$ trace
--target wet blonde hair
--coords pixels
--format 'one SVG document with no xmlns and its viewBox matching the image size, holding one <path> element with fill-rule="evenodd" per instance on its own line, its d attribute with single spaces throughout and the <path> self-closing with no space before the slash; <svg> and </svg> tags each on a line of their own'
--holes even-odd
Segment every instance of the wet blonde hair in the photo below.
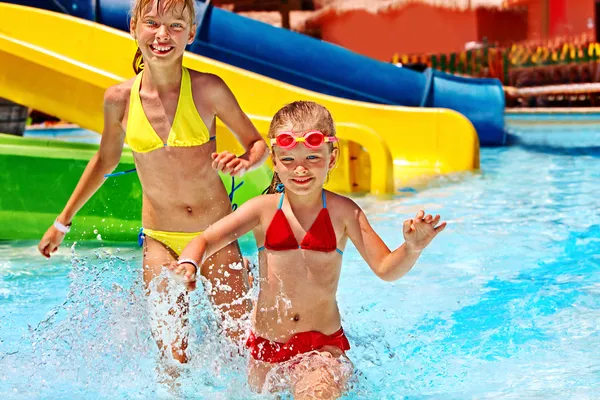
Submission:
<svg viewBox="0 0 600 400">
<path fill-rule="evenodd" d="M 195 0 L 156 0 L 158 9 L 160 10 L 160 5 L 161 1 L 164 2 L 165 11 L 169 10 L 179 5 L 183 5 L 182 13 L 189 9 L 190 22 L 193 26 L 196 22 L 197 15 L 196 17 Z M 138 21 L 143 15 L 145 10 L 154 3 L 155 0 L 135 0 L 131 10 L 131 22 L 136 25 Z M 134 57 L 132 65 L 135 73 L 137 74 L 143 70 L 144 65 L 143 57 L 139 46 Z"/>
<path fill-rule="evenodd" d="M 310 101 L 296 101 L 286 105 L 277 112 L 273 118 L 270 125 L 268 135 L 269 139 L 275 138 L 280 131 L 305 132 L 311 130 L 317 130 L 321 132 L 326 136 L 336 136 L 335 125 L 331 114 L 327 108 L 317 103 Z M 274 172 L 272 182 L 266 192 L 270 194 L 277 192 L 276 188 L 281 182 L 276 172 Z M 332 143 L 326 143 L 331 153 L 334 147 Z M 274 151 L 271 156 L 275 158 Z"/>
</svg>

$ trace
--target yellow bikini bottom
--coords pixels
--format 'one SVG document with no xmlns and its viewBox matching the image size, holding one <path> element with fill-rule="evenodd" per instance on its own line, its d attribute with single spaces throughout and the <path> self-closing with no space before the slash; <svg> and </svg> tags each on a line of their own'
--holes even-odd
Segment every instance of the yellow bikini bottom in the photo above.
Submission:
<svg viewBox="0 0 600 400">
<path fill-rule="evenodd" d="M 203 232 L 170 232 L 153 230 L 145 228 L 143 230 L 143 235 L 146 235 L 162 243 L 168 247 L 172 250 L 179 256 L 187 245 L 196 237 Z"/>
</svg>

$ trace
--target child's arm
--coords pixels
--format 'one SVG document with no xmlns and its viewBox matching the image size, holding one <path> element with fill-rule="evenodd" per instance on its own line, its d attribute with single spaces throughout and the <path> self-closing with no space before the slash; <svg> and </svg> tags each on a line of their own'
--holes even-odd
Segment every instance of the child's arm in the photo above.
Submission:
<svg viewBox="0 0 600 400">
<path fill-rule="evenodd" d="M 64 239 L 67 229 L 61 226 L 70 226 L 73 218 L 76 214 L 102 185 L 105 180 L 104 175 L 110 173 L 118 166 L 121 156 L 125 138 L 125 133 L 121 125 L 121 121 L 123 117 L 128 96 L 124 94 L 124 90 L 121 84 L 111 87 L 106 90 L 104 98 L 104 126 L 99 149 L 89 161 L 78 183 L 63 210 L 56 219 L 55 224 L 48 229 L 38 245 L 38 249 L 42 255 L 48 258 L 56 251 Z"/>
<path fill-rule="evenodd" d="M 425 216 L 424 211 L 420 210 L 415 218 L 404 221 L 403 230 L 405 243 L 392 252 L 373 229 L 369 223 L 365 213 L 352 201 L 354 207 L 347 220 L 346 226 L 348 235 L 362 256 L 376 275 L 386 281 L 393 281 L 402 277 L 413 267 L 424 248 L 432 241 L 435 236 L 445 228 L 445 222 L 436 227 L 440 219 L 439 214 L 435 218 L 430 215 Z"/>
<path fill-rule="evenodd" d="M 227 151 L 212 154 L 213 162 L 213 168 L 233 176 L 240 176 L 249 171 L 258 167 L 265 161 L 268 154 L 268 148 L 265 141 L 247 116 L 243 111 L 234 95 L 224 81 L 219 76 L 212 76 L 212 81 L 209 89 L 211 100 L 215 114 L 234 134 L 246 151 L 244 154 L 238 157 L 234 154 Z M 206 90 L 205 87 L 200 90 Z"/>
<path fill-rule="evenodd" d="M 169 269 L 178 275 L 192 291 L 195 287 L 197 268 L 201 267 L 204 261 L 219 250 L 253 229 L 260 223 L 262 209 L 268 196 L 259 196 L 249 200 L 234 212 L 230 214 L 213 224 L 205 231 L 192 240 L 185 248 L 181 254 L 178 261 L 171 264 Z"/>
</svg>

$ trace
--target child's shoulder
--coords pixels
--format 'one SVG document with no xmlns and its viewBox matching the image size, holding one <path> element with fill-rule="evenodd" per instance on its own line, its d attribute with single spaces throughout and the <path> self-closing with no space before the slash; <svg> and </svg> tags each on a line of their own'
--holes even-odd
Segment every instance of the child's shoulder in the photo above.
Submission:
<svg viewBox="0 0 600 400">
<path fill-rule="evenodd" d="M 126 103 L 129 99 L 131 92 L 132 87 L 135 80 L 135 77 L 130 79 L 111 86 L 106 89 L 104 98 L 106 103 L 111 104 L 122 104 Z"/>
<path fill-rule="evenodd" d="M 327 207 L 331 209 L 330 212 L 332 211 L 342 215 L 348 216 L 352 215 L 361 210 L 357 203 L 353 200 L 345 196 L 329 191 L 325 191 L 326 195 Z"/>
<path fill-rule="evenodd" d="M 281 193 L 274 193 L 272 194 L 265 194 L 258 196 L 257 195 L 257 199 L 260 199 L 260 201 L 266 204 L 278 204 L 282 195 Z"/>
<path fill-rule="evenodd" d="M 190 71 L 192 90 L 194 97 L 200 101 L 205 101 L 216 110 L 221 108 L 224 104 L 228 104 L 227 100 L 231 98 L 232 94 L 230 89 L 221 77 L 214 74 L 195 71 Z"/>
<path fill-rule="evenodd" d="M 207 73 L 193 70 L 189 70 L 192 86 L 205 88 L 207 87 L 211 88 L 226 87 L 226 85 L 222 78 L 217 75 L 211 73 Z"/>
</svg>

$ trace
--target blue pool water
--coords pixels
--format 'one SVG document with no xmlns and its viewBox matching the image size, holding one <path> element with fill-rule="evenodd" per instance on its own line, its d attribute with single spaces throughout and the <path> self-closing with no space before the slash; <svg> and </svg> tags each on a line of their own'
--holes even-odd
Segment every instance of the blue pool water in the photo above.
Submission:
<svg viewBox="0 0 600 400">
<path fill-rule="evenodd" d="M 401 244 L 402 223 L 420 208 L 442 215 L 449 224 L 408 275 L 393 284 L 378 280 L 351 245 L 347 249 L 338 296 L 344 327 L 351 343 L 350 356 L 358 373 L 358 381 L 347 399 L 597 399 L 600 388 L 600 131 L 597 125 L 550 125 L 515 122 L 510 125 L 511 147 L 481 149 L 481 173 L 439 179 L 421 192 L 384 201 L 369 197 L 357 198 L 373 225 L 391 248 Z M 80 398 L 104 399 L 187 398 L 241 399 L 254 398 L 248 394 L 243 373 L 243 360 L 225 364 L 213 334 L 214 324 L 204 298 L 198 292 L 192 296 L 192 319 L 195 329 L 191 347 L 197 356 L 181 378 L 179 389 L 167 389 L 156 380 L 155 349 L 142 303 L 139 271 L 140 251 L 135 247 L 102 247 L 101 242 L 64 248 L 49 262 L 36 255 L 35 242 L 0 243 L 0 399 L 47 399 Z M 243 251 L 255 256 L 252 242 L 243 241 Z"/>
<path fill-rule="evenodd" d="M 29 138 L 48 139 L 84 143 L 99 144 L 101 136 L 94 132 L 80 128 L 64 127 L 65 128 L 58 127 L 51 129 L 31 129 L 25 131 L 24 136 Z"/>
</svg>

